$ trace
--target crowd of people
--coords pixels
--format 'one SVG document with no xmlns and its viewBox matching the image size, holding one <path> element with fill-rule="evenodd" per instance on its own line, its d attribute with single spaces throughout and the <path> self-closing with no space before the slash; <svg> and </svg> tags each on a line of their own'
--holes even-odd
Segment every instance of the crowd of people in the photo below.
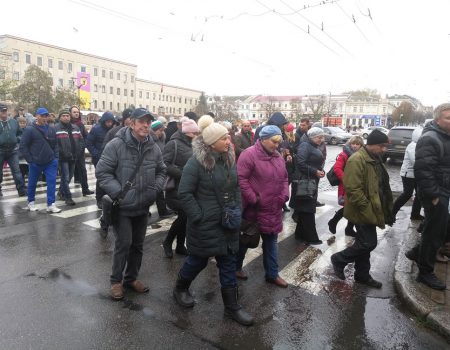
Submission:
<svg viewBox="0 0 450 350">
<path fill-rule="evenodd" d="M 160 218 L 177 215 L 162 244 L 165 257 L 173 258 L 173 244 L 176 240 L 175 253 L 186 257 L 174 284 L 173 297 L 179 305 L 189 308 L 196 304 L 189 288 L 197 276 L 207 265 L 210 258 L 214 258 L 218 268 L 225 314 L 242 325 L 252 325 L 255 319 L 238 303 L 238 279 L 247 280 L 249 276 L 242 266 L 249 246 L 243 238 L 246 233 L 240 224 L 245 221 L 262 240 L 263 262 L 266 282 L 285 289 L 289 285 L 278 273 L 278 235 L 283 229 L 283 214 L 292 210 L 292 219 L 296 222 L 295 237 L 303 245 L 322 245 L 315 221 L 316 207 L 324 205 L 318 201 L 318 183 L 326 175 L 324 167 L 327 154 L 323 128 L 311 127 L 308 119 L 302 119 L 297 129 L 279 112 L 275 112 L 264 125 L 253 131 L 249 121 L 243 121 L 240 132 L 229 122 L 216 122 L 213 112 L 201 117 L 190 111 L 178 120 L 168 122 L 143 108 L 124 110 L 119 124 L 111 112 L 106 111 L 88 134 L 85 128 L 77 105 L 60 111 L 54 127 L 47 123 L 50 113 L 43 106 L 37 110 L 34 119 L 20 115 L 13 118 L 8 117 L 6 105 L 0 104 L 0 164 L 9 163 L 19 196 L 27 196 L 29 211 L 36 211 L 35 198 L 36 184 L 44 174 L 47 188 L 47 212 L 55 213 L 62 210 L 55 205 L 55 194 L 69 206 L 75 205 L 69 185 L 74 175 L 81 184 L 83 197 L 95 193 L 88 188 L 85 155 L 86 147 L 92 158 L 97 181 L 95 192 L 98 207 L 102 209 L 104 196 L 109 196 L 118 210 L 111 223 L 115 243 L 113 257 L 110 295 L 115 300 L 124 299 L 125 287 L 144 294 L 150 288 L 138 278 L 143 254 L 143 246 L 149 215 L 149 206 L 156 202 Z M 419 265 L 418 281 L 436 289 L 445 288 L 445 284 L 436 277 L 433 271 L 435 256 L 440 249 L 450 248 L 450 241 L 447 228 L 450 191 L 450 103 L 436 108 L 434 121 L 423 130 L 414 133 L 413 141 L 407 149 L 401 175 L 405 191 L 394 203 L 387 172 L 382 159 L 389 141 L 385 134 L 375 129 L 365 142 L 360 136 L 353 136 L 344 146 L 333 169 L 339 181 L 337 203 L 340 207 L 328 223 L 329 231 L 335 235 L 339 220 L 346 218 L 345 234 L 354 237 L 353 244 L 330 257 L 334 272 L 339 279 L 346 279 L 344 269 L 350 262 L 355 265 L 354 281 L 371 287 L 381 288 L 382 284 L 370 275 L 370 252 L 378 246 L 376 228 L 393 224 L 398 211 L 417 190 L 411 220 L 424 219 L 421 243 L 406 254 Z M 107 237 L 109 226 L 101 216 L 101 236 Z M 25 160 L 28 170 L 19 167 L 21 157 Z M 61 179 L 58 192 L 55 185 L 58 171 Z M 421 204 L 425 211 L 425 218 L 420 215 Z M 23 176 L 28 178 L 27 187 Z"/>
</svg>

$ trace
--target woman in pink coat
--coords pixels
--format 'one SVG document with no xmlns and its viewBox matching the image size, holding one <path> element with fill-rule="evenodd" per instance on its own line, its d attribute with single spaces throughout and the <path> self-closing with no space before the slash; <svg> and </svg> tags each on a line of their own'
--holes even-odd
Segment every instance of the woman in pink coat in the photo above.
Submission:
<svg viewBox="0 0 450 350">
<path fill-rule="evenodd" d="M 278 248 L 277 243 L 278 233 L 282 231 L 282 210 L 284 203 L 289 199 L 288 176 L 283 158 L 277 150 L 277 148 L 282 140 L 281 130 L 276 126 L 268 125 L 261 129 L 259 136 L 261 138 L 252 146 L 242 152 L 237 163 L 238 177 L 241 191 L 243 216 L 247 221 L 258 222 L 262 240 L 263 260 L 266 282 L 285 288 L 289 285 L 278 274 Z M 247 275 L 242 270 L 243 261 L 248 248 L 241 243 L 237 259 L 236 276 L 242 279 L 247 279 Z"/>
</svg>

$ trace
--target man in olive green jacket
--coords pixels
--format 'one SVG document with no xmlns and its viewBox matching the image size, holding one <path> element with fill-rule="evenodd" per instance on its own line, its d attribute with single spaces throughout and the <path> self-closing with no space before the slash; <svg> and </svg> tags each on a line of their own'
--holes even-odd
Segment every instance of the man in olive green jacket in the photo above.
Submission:
<svg viewBox="0 0 450 350">
<path fill-rule="evenodd" d="M 331 256 L 331 260 L 336 277 L 345 280 L 344 269 L 347 264 L 354 262 L 355 266 L 354 278 L 356 282 L 376 288 L 382 288 L 382 283 L 373 279 L 370 274 L 370 252 L 377 247 L 377 236 L 376 227 L 384 228 L 386 224 L 393 225 L 392 207 L 393 205 L 392 194 L 389 183 L 389 177 L 381 157 L 387 150 L 388 138 L 382 131 L 375 130 L 369 135 L 366 145 L 349 158 L 345 168 L 344 183 L 346 194 L 346 199 L 344 209 L 344 216 L 351 222 L 355 224 L 357 233 L 353 245 Z"/>
</svg>

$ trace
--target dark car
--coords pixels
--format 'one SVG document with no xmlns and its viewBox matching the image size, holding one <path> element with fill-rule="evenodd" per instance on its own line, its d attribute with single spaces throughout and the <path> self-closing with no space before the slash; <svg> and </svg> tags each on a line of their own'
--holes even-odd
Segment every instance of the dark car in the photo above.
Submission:
<svg viewBox="0 0 450 350">
<path fill-rule="evenodd" d="M 416 127 L 401 126 L 397 126 L 389 130 L 388 135 L 389 140 L 389 144 L 386 155 L 385 154 L 385 159 L 389 158 L 403 160 L 406 148 L 412 139 L 412 134 L 415 128 Z"/>
</svg>

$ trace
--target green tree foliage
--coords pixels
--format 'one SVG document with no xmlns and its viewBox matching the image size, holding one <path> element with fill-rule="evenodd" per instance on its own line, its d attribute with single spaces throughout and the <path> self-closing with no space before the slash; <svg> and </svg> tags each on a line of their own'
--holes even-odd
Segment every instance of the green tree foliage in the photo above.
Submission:
<svg viewBox="0 0 450 350">
<path fill-rule="evenodd" d="M 379 93 L 376 89 L 372 89 L 366 88 L 367 89 L 358 90 L 354 90 L 345 92 L 342 94 L 350 94 L 355 97 L 367 98 L 368 97 L 376 98 L 380 98 L 380 94 Z"/>
<path fill-rule="evenodd" d="M 0 80 L 0 101 L 5 102 L 11 99 L 12 98 L 11 94 L 16 85 L 15 81 L 11 79 L 2 79 L 4 80 Z"/>
<path fill-rule="evenodd" d="M 404 101 L 392 112 L 392 118 L 395 124 L 398 125 L 408 125 L 412 123 L 415 118 L 415 108 L 410 102 Z"/>
<path fill-rule="evenodd" d="M 49 73 L 44 71 L 35 65 L 31 65 L 25 72 L 23 82 L 13 89 L 12 92 L 13 99 L 17 104 L 25 107 L 29 110 L 33 111 L 40 107 L 45 107 L 50 111 L 57 113 L 61 108 L 74 104 L 79 104 L 79 100 L 75 92 L 67 89 L 59 89 L 53 90 L 53 82 L 52 75 Z"/>
</svg>

